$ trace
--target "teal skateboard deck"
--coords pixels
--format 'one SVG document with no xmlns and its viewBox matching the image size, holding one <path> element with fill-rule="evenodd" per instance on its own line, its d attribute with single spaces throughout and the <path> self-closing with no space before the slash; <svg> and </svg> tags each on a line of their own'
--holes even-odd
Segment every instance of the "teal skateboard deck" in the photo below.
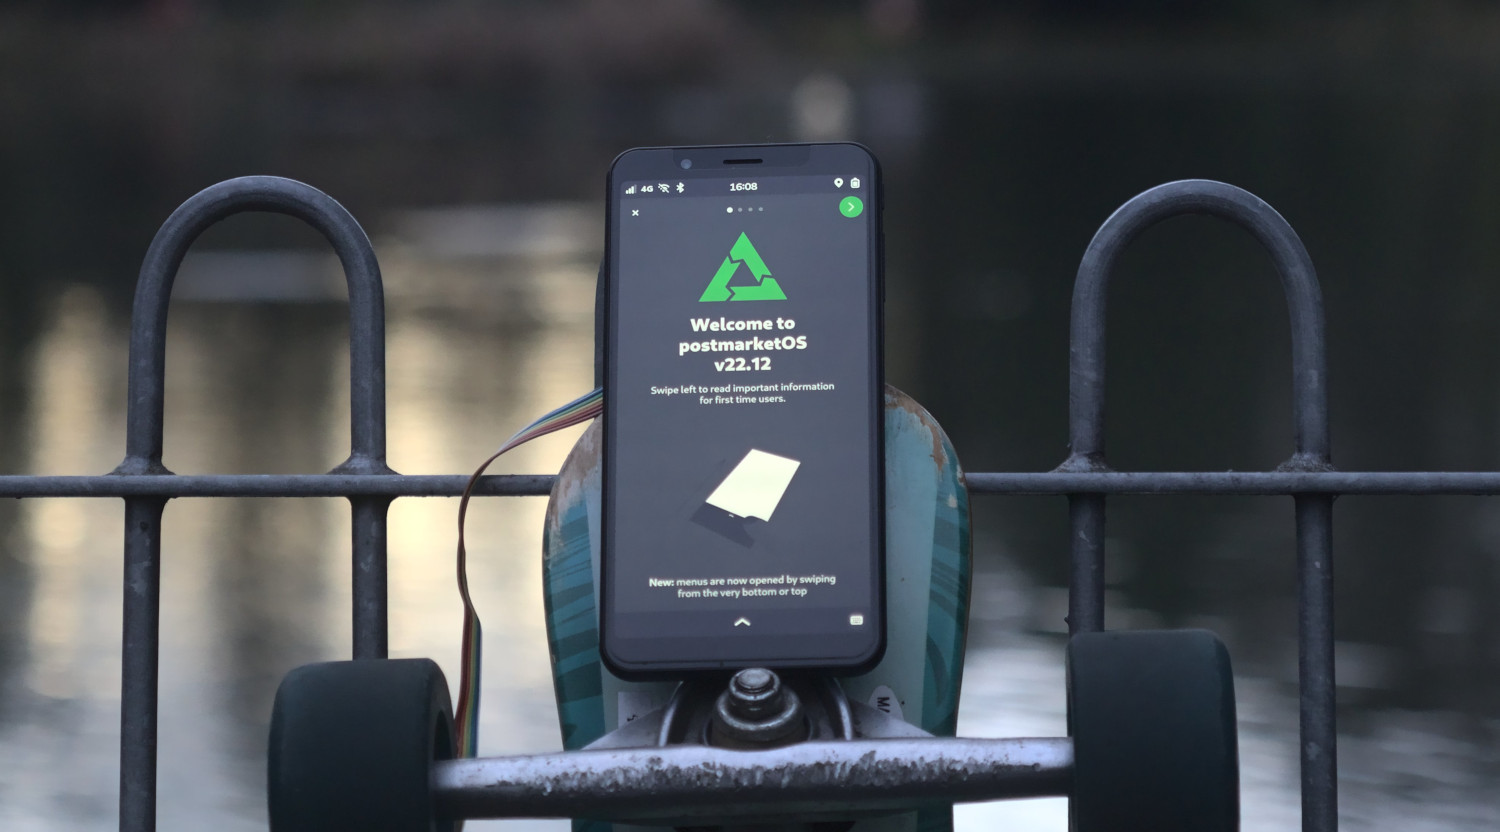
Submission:
<svg viewBox="0 0 1500 832">
<path fill-rule="evenodd" d="M 954 736 L 965 650 L 971 575 L 971 543 L 968 493 L 954 449 L 936 421 L 910 397 L 888 385 L 885 396 L 887 650 L 881 662 L 868 673 L 839 680 L 850 701 L 866 704 L 936 736 Z M 582 435 L 566 460 L 551 494 L 544 532 L 543 580 L 548 640 L 564 748 L 581 749 L 619 727 L 669 704 L 677 682 L 627 682 L 612 675 L 600 662 L 597 613 L 602 431 L 597 420 Z M 853 832 L 947 832 L 952 826 L 951 808 L 858 821 Z M 610 825 L 576 820 L 574 829 L 601 832 Z"/>
</svg>

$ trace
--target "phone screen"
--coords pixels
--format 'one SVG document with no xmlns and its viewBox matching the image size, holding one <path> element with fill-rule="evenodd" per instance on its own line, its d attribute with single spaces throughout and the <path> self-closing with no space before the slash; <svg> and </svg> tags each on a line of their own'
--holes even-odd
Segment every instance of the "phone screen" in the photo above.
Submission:
<svg viewBox="0 0 1500 832">
<path fill-rule="evenodd" d="M 882 468 L 878 169 L 869 153 L 856 145 L 634 150 L 618 159 L 612 171 L 606 363 L 602 629 L 606 660 L 620 673 L 750 665 L 852 667 L 874 660 L 883 647 L 881 480 Z M 748 153 L 764 160 L 756 164 L 722 163 Z"/>
</svg>

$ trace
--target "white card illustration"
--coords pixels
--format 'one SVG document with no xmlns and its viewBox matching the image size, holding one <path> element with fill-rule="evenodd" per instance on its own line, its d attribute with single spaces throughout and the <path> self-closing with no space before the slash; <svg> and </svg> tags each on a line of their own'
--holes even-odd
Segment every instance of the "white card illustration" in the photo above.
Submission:
<svg viewBox="0 0 1500 832">
<path fill-rule="evenodd" d="M 752 448 L 706 500 L 708 504 L 740 517 L 753 517 L 769 521 L 801 462 Z"/>
</svg>

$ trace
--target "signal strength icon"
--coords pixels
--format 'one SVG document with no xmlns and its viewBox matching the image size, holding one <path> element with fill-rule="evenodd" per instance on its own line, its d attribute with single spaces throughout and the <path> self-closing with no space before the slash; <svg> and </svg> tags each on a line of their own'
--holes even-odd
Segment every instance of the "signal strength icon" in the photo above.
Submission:
<svg viewBox="0 0 1500 832">
<path fill-rule="evenodd" d="M 629 185 L 624 191 L 624 195 L 631 195 L 635 194 L 636 190 L 636 185 Z"/>
</svg>

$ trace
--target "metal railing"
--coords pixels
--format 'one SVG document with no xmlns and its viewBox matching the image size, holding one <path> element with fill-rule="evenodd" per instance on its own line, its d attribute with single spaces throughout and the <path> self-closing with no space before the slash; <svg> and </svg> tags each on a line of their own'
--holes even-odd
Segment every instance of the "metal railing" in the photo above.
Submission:
<svg viewBox="0 0 1500 832">
<path fill-rule="evenodd" d="M 114 497 L 125 501 L 120 821 L 121 832 L 149 832 L 155 828 L 158 645 L 162 515 L 166 500 L 181 497 L 346 497 L 352 508 L 353 657 L 380 658 L 387 655 L 387 509 L 395 497 L 461 495 L 466 476 L 402 476 L 385 465 L 384 303 L 378 264 L 368 238 L 353 217 L 329 196 L 305 184 L 274 177 L 244 177 L 206 188 L 174 211 L 153 240 L 141 270 L 134 305 L 130 343 L 126 458 L 112 473 L 99 476 L 0 476 L 0 497 Z M 1213 181 L 1182 181 L 1153 188 L 1126 203 L 1102 225 L 1083 257 L 1075 287 L 1070 350 L 1070 457 L 1053 471 L 1042 473 L 969 473 L 967 486 L 974 494 L 1067 496 L 1073 547 L 1068 629 L 1074 634 L 1104 627 L 1105 498 L 1117 494 L 1197 494 L 1290 496 L 1294 498 L 1299 582 L 1300 713 L 1303 829 L 1328 832 L 1337 828 L 1337 778 L 1332 597 L 1332 501 L 1337 494 L 1500 494 L 1500 472 L 1339 472 L 1330 465 L 1323 304 L 1311 261 L 1293 229 L 1268 204 L 1240 189 Z M 348 460 L 323 475 L 175 475 L 162 465 L 166 319 L 172 283 L 186 251 L 205 229 L 230 215 L 252 211 L 281 213 L 303 219 L 330 240 L 344 268 L 350 293 L 352 450 Z M 1291 315 L 1295 444 L 1293 455 L 1273 472 L 1115 472 L 1104 457 L 1105 289 L 1120 252 L 1143 230 L 1166 218 L 1187 213 L 1215 215 L 1247 229 L 1268 249 L 1282 281 Z M 541 474 L 483 477 L 476 495 L 548 495 L 555 477 Z"/>
</svg>

